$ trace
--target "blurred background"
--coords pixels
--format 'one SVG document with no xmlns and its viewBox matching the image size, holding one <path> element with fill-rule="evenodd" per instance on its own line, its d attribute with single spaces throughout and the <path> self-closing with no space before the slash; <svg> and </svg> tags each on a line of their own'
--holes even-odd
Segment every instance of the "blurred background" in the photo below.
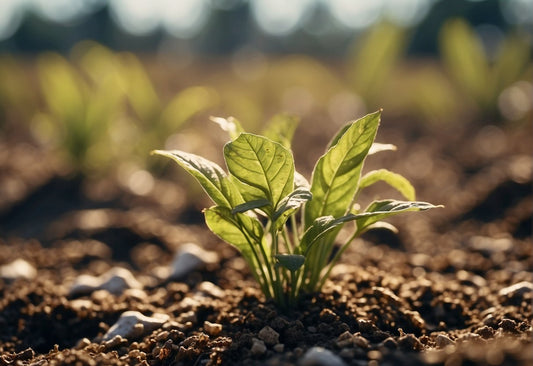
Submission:
<svg viewBox="0 0 533 366">
<path fill-rule="evenodd" d="M 438 174 L 449 180 L 455 168 L 442 161 L 433 163 L 422 153 L 438 142 L 440 135 L 451 144 L 473 145 L 472 150 L 459 150 L 471 164 L 479 163 L 476 156 L 494 157 L 513 144 L 509 134 L 530 136 L 532 109 L 532 64 L 533 2 L 528 0 L 291 0 L 1 0 L 0 5 L 0 131 L 3 178 L 0 185 L 4 211 L 55 174 L 88 178 L 114 177 L 120 186 L 139 197 L 154 192 L 157 177 L 170 173 L 166 163 L 148 154 L 155 148 L 176 148 L 200 154 L 221 163 L 221 146 L 228 138 L 209 120 L 210 116 L 236 117 L 247 131 L 259 132 L 271 118 L 300 118 L 294 147 L 298 169 L 307 174 L 333 134 L 346 122 L 383 107 L 382 140 L 413 149 L 400 152 L 412 157 L 412 164 L 397 167 L 414 181 Z M 102 182 L 92 186 L 92 197 L 106 197 Z M 432 136 L 416 145 L 410 143 L 424 136 Z M 462 183 L 455 178 L 452 188 Z"/>
</svg>

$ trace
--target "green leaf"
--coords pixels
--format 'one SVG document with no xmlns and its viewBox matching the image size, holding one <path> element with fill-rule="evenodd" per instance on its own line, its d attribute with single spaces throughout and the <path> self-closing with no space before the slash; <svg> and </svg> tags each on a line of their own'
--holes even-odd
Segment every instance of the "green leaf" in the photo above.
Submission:
<svg viewBox="0 0 533 366">
<path fill-rule="evenodd" d="M 251 263 L 253 263 L 253 253 L 251 245 L 263 245 L 263 230 L 262 226 L 258 220 L 244 214 L 232 214 L 230 209 L 218 206 L 214 206 L 204 210 L 204 214 L 207 225 L 211 231 L 224 241 L 236 247 L 243 256 Z"/>
<path fill-rule="evenodd" d="M 458 84 L 469 96 L 474 98 L 482 106 L 488 102 L 492 88 L 486 85 L 492 81 L 489 64 L 484 51 L 482 42 L 475 32 L 471 25 L 467 23 L 464 19 L 455 18 L 447 21 L 442 27 L 440 33 L 440 48 L 443 61 L 449 72 Z"/>
<path fill-rule="evenodd" d="M 378 222 L 387 217 L 400 213 L 410 211 L 422 211 L 443 206 L 436 206 L 426 202 L 414 201 L 416 202 L 408 201 L 385 200 L 372 202 L 364 212 L 356 214 L 348 214 L 336 219 L 331 216 L 323 216 L 316 219 L 304 234 L 301 240 L 299 249 L 304 254 L 308 253 L 312 246 L 327 234 L 339 226 L 351 221 L 356 221 L 359 232 Z"/>
<path fill-rule="evenodd" d="M 341 223 L 342 222 L 337 222 L 333 216 L 323 216 L 316 218 L 303 235 L 299 245 L 298 250 L 305 255 L 308 253 L 314 243 L 315 243 L 325 235 Z"/>
<path fill-rule="evenodd" d="M 227 166 L 232 176 L 247 186 L 240 186 L 241 192 L 248 193 L 254 197 L 267 199 L 271 204 L 272 208 L 277 207 L 279 201 L 293 190 L 294 180 L 294 163 L 292 153 L 280 144 L 261 136 L 251 134 L 243 133 L 238 138 L 224 146 L 224 154 Z M 257 195 L 258 191 L 262 192 L 262 198 Z"/>
<path fill-rule="evenodd" d="M 380 200 L 372 202 L 366 209 L 364 212 L 354 215 L 352 214 L 345 216 L 350 218 L 350 220 L 356 220 L 358 231 L 360 232 L 369 226 L 387 217 L 395 215 L 403 212 L 414 211 L 424 211 L 430 209 L 444 207 L 441 205 L 434 205 L 426 202 L 416 201 L 381 200 Z"/>
<path fill-rule="evenodd" d="M 385 169 L 378 169 L 380 170 L 375 170 L 368 173 L 361 178 L 359 185 L 359 191 L 379 181 L 384 181 L 397 190 L 408 200 L 413 201 L 415 200 L 415 189 L 407 179 L 399 174 L 391 172 Z"/>
<path fill-rule="evenodd" d="M 217 205 L 231 208 L 243 202 L 242 198 L 236 188 L 222 168 L 215 163 L 197 155 L 177 150 L 171 150 L 167 151 L 161 150 L 156 150 L 151 153 L 171 158 L 187 171 L 198 181 L 209 196 Z"/>
<path fill-rule="evenodd" d="M 233 117 L 224 118 L 220 117 L 215 117 L 211 116 L 210 119 L 213 122 L 217 123 L 221 128 L 223 130 L 227 132 L 232 140 L 236 139 L 240 133 L 245 132 L 241 125 L 239 121 Z"/>
<path fill-rule="evenodd" d="M 295 116 L 292 116 L 284 114 L 280 114 L 273 117 L 269 122 L 264 130 L 263 129 L 262 135 L 274 141 L 279 143 L 288 149 L 291 147 L 291 143 L 294 133 L 299 122 L 299 118 Z"/>
<path fill-rule="evenodd" d="M 265 199 L 259 199 L 257 200 L 249 201 L 236 206 L 231 212 L 232 212 L 232 214 L 238 213 L 242 213 L 247 211 L 259 208 L 269 205 L 271 203 L 267 200 Z"/>
<path fill-rule="evenodd" d="M 318 217 L 328 215 L 337 217 L 343 215 L 347 210 L 357 189 L 363 163 L 375 138 L 380 119 L 381 112 L 379 111 L 368 115 L 350 124 L 334 145 L 320 158 L 313 171 L 311 190 L 314 198 L 306 204 L 305 217 L 306 228 Z"/>
<path fill-rule="evenodd" d="M 275 257 L 278 261 L 279 264 L 290 271 L 293 272 L 297 271 L 303 265 L 305 261 L 305 257 L 303 255 L 293 254 L 277 254 L 279 255 L 275 255 Z"/>
<path fill-rule="evenodd" d="M 329 143 L 328 146 L 328 150 L 330 149 L 338 143 L 340 139 L 352 126 L 356 121 L 352 121 L 343 126 L 332 139 Z"/>
<path fill-rule="evenodd" d="M 310 185 L 306 178 L 301 174 L 296 171 L 294 173 L 294 188 L 296 189 L 300 188 L 308 190 L 310 189 Z"/>
<path fill-rule="evenodd" d="M 277 228 L 281 227 L 285 222 L 288 217 L 299 208 L 306 202 L 312 199 L 312 195 L 310 191 L 302 188 L 298 188 L 292 192 L 281 200 L 274 214 L 272 219 L 276 224 Z"/>
<path fill-rule="evenodd" d="M 387 222 L 382 221 L 378 221 L 368 226 L 367 225 L 365 231 L 367 231 L 375 229 L 385 229 L 397 234 L 399 231 L 395 226 Z"/>
</svg>

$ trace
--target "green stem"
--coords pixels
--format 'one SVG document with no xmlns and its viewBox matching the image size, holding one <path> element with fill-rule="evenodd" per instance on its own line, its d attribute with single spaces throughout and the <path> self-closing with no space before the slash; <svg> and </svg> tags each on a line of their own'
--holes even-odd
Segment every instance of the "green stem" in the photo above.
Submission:
<svg viewBox="0 0 533 366">
<path fill-rule="evenodd" d="M 287 230 L 287 226 L 284 226 L 282 233 L 283 238 L 285 243 L 285 246 L 288 254 L 292 254 L 294 250 L 293 248 L 294 246 L 290 241 L 289 235 Z"/>
<path fill-rule="evenodd" d="M 332 269 L 338 261 L 340 257 L 356 237 L 358 236 L 359 232 L 357 229 L 353 234 L 341 247 L 337 252 L 330 263 L 328 264 L 326 272 L 324 274 L 320 280 L 316 289 L 316 290 L 320 291 L 323 286 L 325 282 L 329 276 Z"/>
<path fill-rule="evenodd" d="M 273 267 L 273 275 L 271 270 L 272 285 L 275 295 L 275 299 L 278 304 L 282 307 L 286 306 L 285 302 L 285 298 L 283 288 L 283 282 L 281 278 L 280 267 L 276 265 L 276 261 L 275 257 L 278 253 L 278 239 L 277 235 L 275 231 L 274 225 L 270 225 L 270 232 L 272 244 L 271 249 L 270 267 Z"/>
<path fill-rule="evenodd" d="M 297 224 L 297 222 L 296 215 L 291 215 L 290 218 L 292 227 L 293 243 L 294 246 L 297 246 L 299 242 L 299 234 L 298 230 L 299 228 Z M 301 216 L 301 211 L 300 214 Z"/>
<path fill-rule="evenodd" d="M 253 242 L 252 243 L 246 234 L 245 236 L 252 250 L 254 256 L 258 266 L 253 266 L 253 262 L 251 268 L 251 269 L 254 274 L 254 277 L 260 278 L 256 271 L 256 267 L 258 267 L 261 276 L 263 280 L 258 282 L 263 292 L 267 298 L 273 298 L 273 295 L 270 289 L 269 282 L 268 278 L 264 270 L 265 266 L 261 260 Z M 261 248 L 262 249 L 262 245 L 259 245 Z M 269 268 L 267 263 L 267 268 Z"/>
</svg>

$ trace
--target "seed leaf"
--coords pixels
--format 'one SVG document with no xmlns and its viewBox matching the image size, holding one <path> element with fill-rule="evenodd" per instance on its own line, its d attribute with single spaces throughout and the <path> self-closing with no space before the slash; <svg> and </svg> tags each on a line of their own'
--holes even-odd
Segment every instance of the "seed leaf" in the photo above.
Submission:
<svg viewBox="0 0 533 366">
<path fill-rule="evenodd" d="M 408 200 L 413 201 L 415 200 L 415 189 L 407 179 L 399 174 L 389 171 L 385 169 L 378 169 L 380 170 L 375 170 L 368 173 L 361 178 L 359 185 L 359 191 L 379 181 L 384 181 L 397 190 Z"/>
<path fill-rule="evenodd" d="M 200 183 L 202 187 L 209 196 L 217 205 L 231 208 L 243 202 L 242 197 L 223 169 L 215 163 L 200 156 L 194 154 L 176 150 L 156 150 L 151 153 L 170 158 L 176 162 L 196 179 Z"/>
<path fill-rule="evenodd" d="M 290 271 L 293 272 L 297 271 L 303 265 L 305 261 L 305 256 L 296 254 L 277 254 L 279 255 L 275 255 L 275 257 L 278 261 L 279 264 Z"/>
<path fill-rule="evenodd" d="M 375 138 L 380 119 L 380 110 L 351 123 L 345 131 L 336 138 L 337 142 L 321 157 L 314 168 L 311 187 L 313 199 L 306 204 L 305 219 L 306 227 L 312 224 L 315 218 L 328 214 L 338 218 L 345 213 L 356 191 L 364 160 Z"/>
<path fill-rule="evenodd" d="M 280 144 L 261 136 L 245 133 L 241 133 L 238 138 L 224 146 L 224 154 L 227 166 L 232 176 L 245 185 L 238 186 L 242 193 L 256 198 L 263 198 L 269 201 L 273 209 L 278 206 L 279 201 L 293 190 L 294 180 L 294 160 L 291 152 Z"/>
</svg>

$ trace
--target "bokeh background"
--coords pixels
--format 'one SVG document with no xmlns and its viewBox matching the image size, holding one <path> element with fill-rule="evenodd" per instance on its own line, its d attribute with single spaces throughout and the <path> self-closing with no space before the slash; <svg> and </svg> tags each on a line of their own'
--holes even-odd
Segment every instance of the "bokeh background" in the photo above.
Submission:
<svg viewBox="0 0 533 366">
<path fill-rule="evenodd" d="M 283 112 L 300 118 L 294 146 L 298 170 L 308 174 L 330 137 L 344 123 L 383 107 L 383 138 L 405 147 L 422 136 L 432 136 L 412 148 L 410 163 L 399 170 L 414 180 L 446 173 L 424 153 L 441 136 L 469 136 L 458 143 L 473 145 L 478 154 L 493 157 L 514 141 L 507 134 L 529 134 L 532 111 L 532 61 L 533 2 L 526 0 L 387 0 L 372 1 L 320 0 L 2 0 L 0 4 L 0 135 L 4 160 L 20 168 L 5 168 L 1 186 L 5 210 L 55 174 L 104 182 L 106 176 L 139 197 L 156 191 L 157 178 L 170 175 L 179 182 L 184 176 L 150 153 L 151 149 L 176 148 L 200 154 L 221 163 L 221 148 L 227 138 L 210 120 L 210 116 L 235 117 L 250 132 L 260 132 L 265 123 Z M 186 188 L 194 196 L 193 186 Z M 177 205 L 177 198 L 167 203 Z"/>
</svg>

